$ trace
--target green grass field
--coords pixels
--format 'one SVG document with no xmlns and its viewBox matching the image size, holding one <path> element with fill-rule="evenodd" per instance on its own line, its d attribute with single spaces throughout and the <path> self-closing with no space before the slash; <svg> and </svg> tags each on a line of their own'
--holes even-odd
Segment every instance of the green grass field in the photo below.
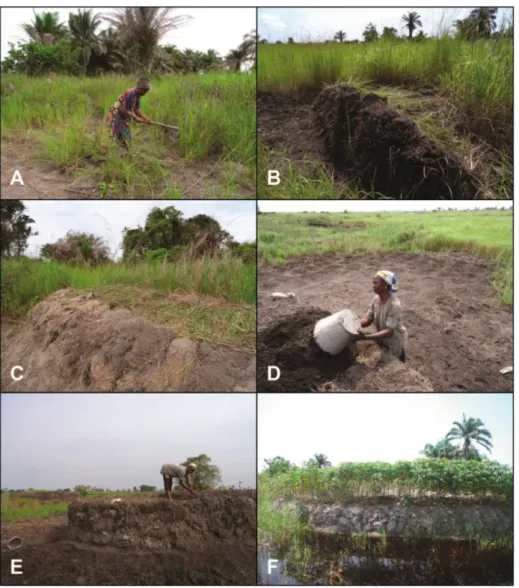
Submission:
<svg viewBox="0 0 519 588">
<path fill-rule="evenodd" d="M 499 40 L 470 43 L 444 36 L 418 43 L 405 41 L 382 41 L 356 44 L 322 43 L 269 45 L 258 44 L 258 90 L 290 92 L 306 89 L 318 89 L 325 83 L 332 83 L 341 80 L 362 84 L 405 85 L 434 84 L 444 88 L 449 98 L 459 110 L 499 122 L 511 132 L 512 128 L 513 96 L 513 44 L 511 40 Z"/>
<path fill-rule="evenodd" d="M 495 284 L 504 302 L 511 306 L 513 302 L 513 216 L 511 211 L 492 211 L 416 213 L 302 213 L 284 214 L 276 213 L 260 214 L 258 222 L 258 257 L 266 263 L 283 263 L 291 258 L 332 253 L 339 255 L 360 253 L 368 251 L 465 251 L 478 253 L 495 261 Z M 322 227 L 308 226 L 309 222 L 322 224 Z M 355 223 L 363 223 L 361 230 Z M 352 230 L 347 227 L 353 223 Z"/>
<path fill-rule="evenodd" d="M 49 504 L 42 504 L 39 500 L 35 499 L 19 497 L 15 494 L 7 493 L 2 493 L 1 502 L 1 518 L 2 522 L 19 520 L 27 518 L 41 518 L 56 514 L 67 512 L 69 502 L 64 502 Z"/>
<path fill-rule="evenodd" d="M 52 293 L 63 288 L 72 288 L 79 291 L 93 291 L 103 300 L 112 305 L 126 308 L 157 323 L 173 325 L 178 336 L 203 339 L 213 343 L 224 343 L 255 350 L 256 330 L 256 266 L 233 256 L 226 256 L 219 258 L 181 259 L 174 263 L 139 263 L 133 266 L 120 263 L 112 263 L 91 268 L 87 266 L 75 266 L 25 258 L 2 261 L 2 317 L 7 318 L 22 318 L 30 309 Z M 182 294 L 200 295 L 195 302 L 182 303 Z M 171 300 L 170 295 L 178 296 Z"/>
<path fill-rule="evenodd" d="M 126 160 L 121 158 L 118 149 L 109 138 L 106 121 L 110 106 L 124 90 L 136 84 L 133 77 L 112 75 L 93 78 L 58 76 L 47 78 L 31 78 L 17 74 L 2 75 L 2 139 L 6 148 L 13 144 L 20 159 L 18 167 L 23 174 L 22 157 L 30 162 L 37 161 L 50 170 L 65 170 L 72 174 L 72 179 L 93 184 L 98 197 L 140 198 L 144 197 L 171 198 L 193 197 L 190 186 L 182 184 L 179 172 L 189 163 L 204 176 L 218 175 L 219 181 L 217 196 L 224 198 L 243 198 L 243 189 L 252 190 L 255 184 L 256 136 L 255 77 L 244 73 L 153 77 L 152 90 L 141 100 L 141 109 L 152 120 L 180 127 L 178 142 L 173 143 L 160 128 L 132 124 L 132 156 Z M 196 189 L 203 194 L 204 181 L 198 177 L 200 184 Z"/>
</svg>

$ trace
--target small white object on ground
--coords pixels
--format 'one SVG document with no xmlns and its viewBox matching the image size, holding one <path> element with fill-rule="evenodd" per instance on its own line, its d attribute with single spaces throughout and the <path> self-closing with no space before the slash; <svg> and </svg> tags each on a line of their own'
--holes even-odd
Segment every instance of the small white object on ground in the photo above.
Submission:
<svg viewBox="0 0 519 588">
<path fill-rule="evenodd" d="M 23 540 L 19 537 L 13 537 L 7 541 L 6 545 L 8 549 L 12 551 L 13 550 L 19 549 L 23 544 Z"/>
<path fill-rule="evenodd" d="M 289 293 L 275 292 L 271 294 L 271 296 L 273 300 L 277 299 L 281 299 L 296 298 L 296 294 L 294 293 Z"/>
<path fill-rule="evenodd" d="M 115 498 L 111 501 L 112 505 L 113 503 L 117 503 L 122 502 L 122 499 L 120 498 Z"/>
<path fill-rule="evenodd" d="M 513 366 L 507 366 L 509 367 L 502 368 L 500 371 L 501 374 L 507 374 L 513 372 Z"/>
<path fill-rule="evenodd" d="M 357 334 L 361 329 L 360 321 L 357 315 L 349 309 L 345 309 L 320 320 L 316 323 L 313 333 L 314 338 L 318 346 L 324 351 L 333 355 L 339 354 L 350 342 L 351 335 Z"/>
</svg>

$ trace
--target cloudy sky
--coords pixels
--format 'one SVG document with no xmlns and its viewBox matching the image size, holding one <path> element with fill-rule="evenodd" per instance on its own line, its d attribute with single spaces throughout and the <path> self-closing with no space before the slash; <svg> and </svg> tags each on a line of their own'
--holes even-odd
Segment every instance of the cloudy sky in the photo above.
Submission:
<svg viewBox="0 0 519 588">
<path fill-rule="evenodd" d="M 92 233 L 105 239 L 113 255 L 122 255 L 122 231 L 124 227 L 135 228 L 139 225 L 143 226 L 150 210 L 155 207 L 164 208 L 171 206 L 183 212 L 185 219 L 199 214 L 206 214 L 216 219 L 224 229 L 231 233 L 237 241 L 256 241 L 256 201 L 179 201 L 174 203 L 163 201 L 34 201 L 24 201 L 28 214 L 36 223 L 31 227 L 40 234 L 29 239 L 26 255 L 37 256 L 40 248 L 44 243 L 54 242 L 59 238 L 64 237 L 69 230 Z"/>
<path fill-rule="evenodd" d="M 1 479 L 3 488 L 25 489 L 29 488 L 55 490 L 83 484 L 112 489 L 132 488 L 144 484 L 162 487 L 163 482 L 159 472 L 163 463 L 180 463 L 190 457 L 205 453 L 221 468 L 223 485 L 256 486 L 256 399 L 254 394 L 5 394 L 1 395 Z"/>
<path fill-rule="evenodd" d="M 244 34 L 248 33 L 256 27 L 256 19 L 255 8 L 179 8 L 172 15 L 188 15 L 193 18 L 188 24 L 170 32 L 161 40 L 161 44 L 174 44 L 182 50 L 188 48 L 196 50 L 205 51 L 211 48 L 215 50 L 223 56 L 231 49 L 235 48 L 242 42 Z M 1 8 L 1 59 L 5 57 L 9 49 L 9 43 L 16 43 L 26 41 L 27 37 L 19 24 L 32 22 L 34 16 L 32 8 Z M 35 10 L 39 12 L 58 12 L 61 22 L 67 22 L 70 11 L 76 11 L 78 7 L 70 8 L 52 8 L 42 7 Z M 112 11 L 109 6 L 93 9 L 98 13 L 106 14 Z M 103 22 L 99 30 L 106 28 L 110 25 Z"/>
<path fill-rule="evenodd" d="M 513 394 L 390 394 L 258 394 L 258 470 L 263 470 L 265 459 L 281 456 L 299 465 L 317 453 L 324 453 L 334 465 L 348 461 L 391 461 L 419 459 L 419 453 L 427 443 L 434 444 L 445 436 L 455 420 L 460 421 L 464 412 L 468 417 L 480 418 L 493 436 L 493 451 L 490 457 L 509 466 L 513 465 Z"/>
<path fill-rule="evenodd" d="M 413 200 L 401 201 L 374 200 L 358 201 L 291 200 L 287 201 L 259 200 L 258 204 L 261 212 L 278 212 L 282 213 L 299 212 L 341 212 L 345 211 L 352 212 L 410 212 L 435 210 L 439 208 L 444 209 L 470 210 L 500 207 L 512 208 L 512 202 L 506 201 L 417 201 Z"/>
<path fill-rule="evenodd" d="M 449 26 L 456 20 L 465 18 L 473 8 L 388 8 L 384 7 L 372 8 L 259 8 L 258 13 L 258 30 L 260 38 L 273 42 L 280 40 L 285 42 L 292 36 L 296 42 L 319 41 L 333 38 L 334 33 L 340 29 L 346 32 L 347 40 L 363 40 L 362 34 L 368 23 L 373 22 L 380 33 L 384 26 L 396 28 L 402 34 L 402 15 L 410 11 L 415 11 L 419 13 L 423 26 L 423 32 L 430 36 L 437 34 L 439 30 Z M 498 12 L 498 23 L 501 23 L 503 18 L 508 19 L 512 18 L 512 8 L 501 8 Z"/>
</svg>

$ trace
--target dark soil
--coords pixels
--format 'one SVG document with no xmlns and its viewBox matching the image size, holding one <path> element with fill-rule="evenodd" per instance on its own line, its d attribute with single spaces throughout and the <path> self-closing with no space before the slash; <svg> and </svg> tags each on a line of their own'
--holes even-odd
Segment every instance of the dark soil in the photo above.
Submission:
<svg viewBox="0 0 519 588">
<path fill-rule="evenodd" d="M 272 327 L 261 332 L 258 339 L 258 373 L 260 374 L 259 387 L 260 391 L 279 392 L 313 392 L 317 385 L 332 380 L 354 363 L 355 359 L 348 349 L 335 356 L 322 351 L 313 340 L 313 329 L 317 321 L 332 314 L 317 308 L 306 308 L 301 310 L 297 310 Z M 276 365 L 281 371 L 282 377 L 277 381 L 269 382 L 267 378 L 267 369 L 269 365 Z"/>
<path fill-rule="evenodd" d="M 361 317 L 365 315 L 373 297 L 372 277 L 382 266 L 395 272 L 400 282 L 399 297 L 403 307 L 404 323 L 409 333 L 408 357 L 405 365 L 427 378 L 436 392 L 513 392 L 513 374 L 500 374 L 500 368 L 513 365 L 513 326 L 512 313 L 500 300 L 492 284 L 494 264 L 480 256 L 461 253 L 437 253 L 379 252 L 341 257 L 333 255 L 295 259 L 283 265 L 260 265 L 258 288 L 258 357 L 260 392 L 265 390 L 265 366 L 280 349 L 270 344 L 272 333 L 300 307 L 290 300 L 272 300 L 270 294 L 276 291 L 295 292 L 303 308 L 318 306 L 330 314 L 349 307 Z M 393 391 L 403 391 L 401 377 L 406 374 L 398 373 L 398 380 L 385 379 L 394 385 Z M 369 353 L 370 343 L 360 342 L 356 344 L 361 355 Z M 345 372 L 356 371 L 356 365 Z"/>
<path fill-rule="evenodd" d="M 441 199 L 474 199 L 478 193 L 474 178 L 464 169 L 458 159 L 420 133 L 415 123 L 403 117 L 395 110 L 389 107 L 386 98 L 370 93 L 363 96 L 359 90 L 343 85 L 336 85 L 324 89 L 317 98 L 313 106 L 318 130 L 324 142 L 325 152 L 337 171 L 353 175 L 358 178 L 360 187 L 368 191 L 375 191 L 392 198 Z"/>
<path fill-rule="evenodd" d="M 253 585 L 256 577 L 256 510 L 254 492 L 200 492 L 194 496 L 178 493 L 171 502 L 155 497 L 149 500 L 125 500 L 113 505 L 110 500 L 80 501 L 69 506 L 69 514 L 50 517 L 46 519 L 18 521 L 2 524 L 2 584 L 21 585 Z M 141 546 L 120 547 L 104 539 L 109 537 L 137 537 L 144 540 Z M 20 537 L 25 541 L 20 549 L 8 551 L 5 541 L 14 536 Z M 22 559 L 23 575 L 10 575 L 11 559 Z M 152 547 L 156 540 L 169 541 L 170 548 L 159 549 Z"/>
<path fill-rule="evenodd" d="M 494 168 L 499 165 L 482 144 L 479 151 L 487 154 L 472 173 L 462 166 L 460 159 L 420 133 L 413 119 L 414 115 L 445 109 L 450 111 L 446 101 L 425 88 L 418 92 L 403 88 L 399 89 L 403 98 L 411 98 L 414 106 L 401 105 L 397 99 L 388 104 L 387 99 L 372 93 L 360 97 L 360 105 L 345 104 L 357 90 L 341 86 L 349 90 L 335 103 L 320 107 L 328 94 L 315 92 L 273 93 L 259 92 L 257 98 L 258 122 L 258 137 L 269 151 L 269 168 L 284 171 L 288 163 L 304 177 L 318 181 L 324 168 L 333 187 L 333 193 L 336 198 L 349 198 L 354 191 L 360 197 L 380 197 L 438 199 L 454 199 L 486 197 L 491 193 L 485 189 L 479 194 L 477 186 L 494 186 L 491 191 L 497 190 Z M 355 133 L 351 138 L 351 146 L 347 141 L 354 129 L 348 126 L 347 108 L 365 111 L 354 116 Z M 466 137 L 465 129 L 453 123 L 451 129 L 454 136 Z"/>
</svg>

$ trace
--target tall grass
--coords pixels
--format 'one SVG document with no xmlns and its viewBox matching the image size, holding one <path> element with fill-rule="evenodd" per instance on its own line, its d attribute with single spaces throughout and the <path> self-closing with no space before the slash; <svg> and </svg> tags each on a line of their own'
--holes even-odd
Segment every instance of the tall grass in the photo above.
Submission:
<svg viewBox="0 0 519 588">
<path fill-rule="evenodd" d="M 434 84 L 443 88 L 450 103 L 454 105 L 466 119 L 469 130 L 486 134 L 501 128 L 511 149 L 513 110 L 513 40 L 503 38 L 472 43 L 444 35 L 420 42 L 381 40 L 371 43 L 348 44 L 330 43 L 287 44 L 277 45 L 260 44 L 258 50 L 258 90 L 265 92 L 293 92 L 306 89 L 319 90 L 324 83 L 333 83 L 340 80 L 358 85 L 374 83 L 388 85 L 411 85 Z"/>
<path fill-rule="evenodd" d="M 202 257 L 194 260 L 183 258 L 174 263 L 155 262 L 157 263 L 144 262 L 129 266 L 123 263 L 113 263 L 91 267 L 85 265 L 77 266 L 25 258 L 4 260 L 2 264 L 2 313 L 17 316 L 25 314 L 36 303 L 60 288 L 93 289 L 103 286 L 122 284 L 152 288 L 164 293 L 173 292 L 195 292 L 200 294 L 222 298 L 229 302 L 255 304 L 256 269 L 254 265 L 245 264 L 238 258 L 230 256 L 219 258 Z"/>
<path fill-rule="evenodd" d="M 58 76 L 47 78 L 32 78 L 18 74 L 6 74 L 2 76 L 2 104 L 1 119 L 3 138 L 8 140 L 21 133 L 37 146 L 37 157 L 48 163 L 61 167 L 87 168 L 93 164 L 100 164 L 101 180 L 106 183 L 117 182 L 122 196 L 127 197 L 136 191 L 135 184 L 139 184 L 138 194 L 143 193 L 167 175 L 167 160 L 175 149 L 185 161 L 197 161 L 209 157 L 245 165 L 252 183 L 255 177 L 256 139 L 255 77 L 245 73 L 216 73 L 207 75 L 157 76 L 152 81 L 152 89 L 141 101 L 141 109 L 152 120 L 180 127 L 178 142 L 173 145 L 159 128 L 132 123 L 133 147 L 138 156 L 129 160 L 120 158 L 116 147 L 109 138 L 106 120 L 110 106 L 126 88 L 135 86 L 135 78 L 110 75 L 93 78 Z"/>
<path fill-rule="evenodd" d="M 154 322 L 171 325 L 179 336 L 201 339 L 214 343 L 228 344 L 255 351 L 256 314 L 255 310 L 256 292 L 256 266 L 230 255 L 218 258 L 203 257 L 196 259 L 183 257 L 173 263 L 161 262 L 140 262 L 134 265 L 115 263 L 94 267 L 70 265 L 27 258 L 7 259 L 2 262 L 2 316 L 10 319 L 23 317 L 34 306 L 59 289 L 70 288 L 81 291 L 93 291 L 113 307 L 126 308 Z M 170 295 L 195 294 L 201 298 L 183 300 L 182 296 L 171 299 Z"/>
<path fill-rule="evenodd" d="M 416 252 L 425 251 L 463 251 L 480 254 L 495 262 L 494 284 L 504 302 L 511 307 L 513 303 L 513 253 L 512 238 L 513 216 L 511 211 L 491 211 L 408 213 L 335 213 L 263 214 L 259 215 L 258 256 L 267 263 L 282 263 L 293 257 L 334 253 L 339 255 L 360 253 L 368 251 L 385 251 L 392 250 Z"/>
</svg>

